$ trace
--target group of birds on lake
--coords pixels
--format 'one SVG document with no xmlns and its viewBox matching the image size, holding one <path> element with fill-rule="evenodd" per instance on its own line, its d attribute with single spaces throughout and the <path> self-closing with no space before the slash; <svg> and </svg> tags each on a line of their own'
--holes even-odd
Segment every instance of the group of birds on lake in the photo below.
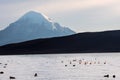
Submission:
<svg viewBox="0 0 120 80">
<path fill-rule="evenodd" d="M 9 64 L 6 64 L 0 63 L 0 68 L 7 68 L 7 65 Z M 13 76 L 9 76 L 9 79 L 11 80 L 15 80 L 17 78 Z M 0 75 L 2 75 L 6 73 L 4 71 L 0 71 Z M 39 75 L 36 73 L 32 75 L 34 76 L 32 77 L 37 77 Z"/>
<path fill-rule="evenodd" d="M 7 65 L 9 64 L 5 63 L 7 64 L 0 63 L 0 68 L 7 68 Z M 9 79 L 11 80 L 16 79 L 14 76 L 9 76 Z M 0 71 L 0 75 L 2 75 L 6 73 L 4 71 Z"/>
<path fill-rule="evenodd" d="M 9 79 L 12 80 L 16 79 L 17 78 L 13 76 L 9 76 Z M 2 71 L 1 72 L 0 70 L 0 75 L 2 75 L 6 73 Z M 8 64 L 4 64 L 3 68 L 6 68 Z M 34 77 L 37 77 L 39 75 L 36 73 L 35 72 Z M 2 63 L 0 63 L 1 67 L 2 65 Z"/>
<path fill-rule="evenodd" d="M 77 64 L 83 65 L 81 64 L 86 65 L 99 64 L 107 64 L 107 62 L 105 61 L 101 63 L 100 61 L 96 61 L 96 59 L 95 57 L 95 61 L 90 61 L 83 59 L 75 59 L 69 60 L 68 64 L 65 64 L 65 63 L 62 59 L 61 63 L 64 63 L 66 68 L 68 65 L 72 65 L 73 67 L 77 66 Z"/>
<path fill-rule="evenodd" d="M 66 64 L 66 61 L 63 60 L 60 62 L 66 65 L 63 66 L 68 67 L 68 65 L 72 65 L 73 67 L 77 66 L 77 64 L 83 65 L 87 65 L 98 64 L 104 64 L 104 65 L 108 63 L 106 61 L 102 62 L 98 61 L 97 60 L 95 57 L 94 61 L 90 61 L 83 59 L 76 59 L 68 60 L 68 63 Z M 111 76 L 108 74 L 104 75 L 102 76 L 108 78 Z M 116 78 L 116 75 L 112 75 L 113 78 Z"/>
</svg>

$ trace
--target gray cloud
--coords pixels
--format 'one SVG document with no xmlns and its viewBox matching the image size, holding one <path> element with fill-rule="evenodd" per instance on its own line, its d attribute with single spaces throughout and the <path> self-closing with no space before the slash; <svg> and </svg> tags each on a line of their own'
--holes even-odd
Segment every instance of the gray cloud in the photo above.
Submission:
<svg viewBox="0 0 120 80">
<path fill-rule="evenodd" d="M 27 2 L 27 0 L 0 0 L 0 4 L 4 4 L 2 5 L 7 4 L 13 4 L 20 3 Z"/>
</svg>

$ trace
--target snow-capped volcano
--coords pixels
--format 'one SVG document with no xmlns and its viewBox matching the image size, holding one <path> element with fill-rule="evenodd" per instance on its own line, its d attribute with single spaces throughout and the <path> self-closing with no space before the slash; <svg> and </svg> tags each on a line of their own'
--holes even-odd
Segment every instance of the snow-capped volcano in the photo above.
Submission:
<svg viewBox="0 0 120 80">
<path fill-rule="evenodd" d="M 46 16 L 43 14 L 37 12 L 31 11 L 29 12 L 24 15 L 18 20 L 15 22 L 11 24 L 5 29 L 1 31 L 0 32 L 0 45 L 4 45 L 8 44 L 21 42 L 35 39 L 42 38 L 46 38 L 55 37 L 64 36 L 74 34 L 76 33 L 70 29 L 66 27 L 61 26 L 60 24 L 52 21 Z"/>
</svg>

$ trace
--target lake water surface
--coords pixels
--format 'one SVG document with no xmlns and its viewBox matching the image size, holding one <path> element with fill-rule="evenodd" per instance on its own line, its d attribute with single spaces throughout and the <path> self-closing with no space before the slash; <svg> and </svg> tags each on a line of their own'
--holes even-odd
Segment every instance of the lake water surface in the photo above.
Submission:
<svg viewBox="0 0 120 80">
<path fill-rule="evenodd" d="M 77 54 L 73 53 L 75 54 L 54 54 L 36 55 L 16 55 L 0 56 L 0 80 L 10 80 L 10 77 L 14 77 L 15 79 L 13 80 L 120 80 L 120 53 L 95 53 L 81 54 Z M 105 75 L 109 75 L 109 77 L 105 77 Z M 4 73 L 1 73 L 2 72 Z M 114 76 L 116 77 L 113 77 Z"/>
</svg>

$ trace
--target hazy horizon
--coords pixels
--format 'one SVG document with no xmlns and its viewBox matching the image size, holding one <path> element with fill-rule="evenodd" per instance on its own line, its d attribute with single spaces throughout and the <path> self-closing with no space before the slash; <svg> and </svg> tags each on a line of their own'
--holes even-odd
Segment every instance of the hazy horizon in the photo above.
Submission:
<svg viewBox="0 0 120 80">
<path fill-rule="evenodd" d="M 59 23 L 64 26 L 68 27 L 77 32 L 96 31 L 114 30 L 119 30 L 120 28 L 119 19 L 120 21 L 120 1 L 118 0 L 99 0 L 101 1 L 95 0 L 59 0 L 61 1 L 55 0 L 44 0 L 46 1 L 41 0 L 37 0 L 35 1 L 31 0 L 27 1 L 23 0 L 18 1 L 14 0 L 9 0 L 11 1 L 5 0 L 0 0 L 0 8 L 1 12 L 0 21 L 0 29 L 7 27 L 9 24 L 14 22 L 17 20 L 27 12 L 30 11 L 37 11 L 37 12 L 45 14 L 47 16 L 52 19 L 52 21 L 58 22 Z"/>
</svg>

